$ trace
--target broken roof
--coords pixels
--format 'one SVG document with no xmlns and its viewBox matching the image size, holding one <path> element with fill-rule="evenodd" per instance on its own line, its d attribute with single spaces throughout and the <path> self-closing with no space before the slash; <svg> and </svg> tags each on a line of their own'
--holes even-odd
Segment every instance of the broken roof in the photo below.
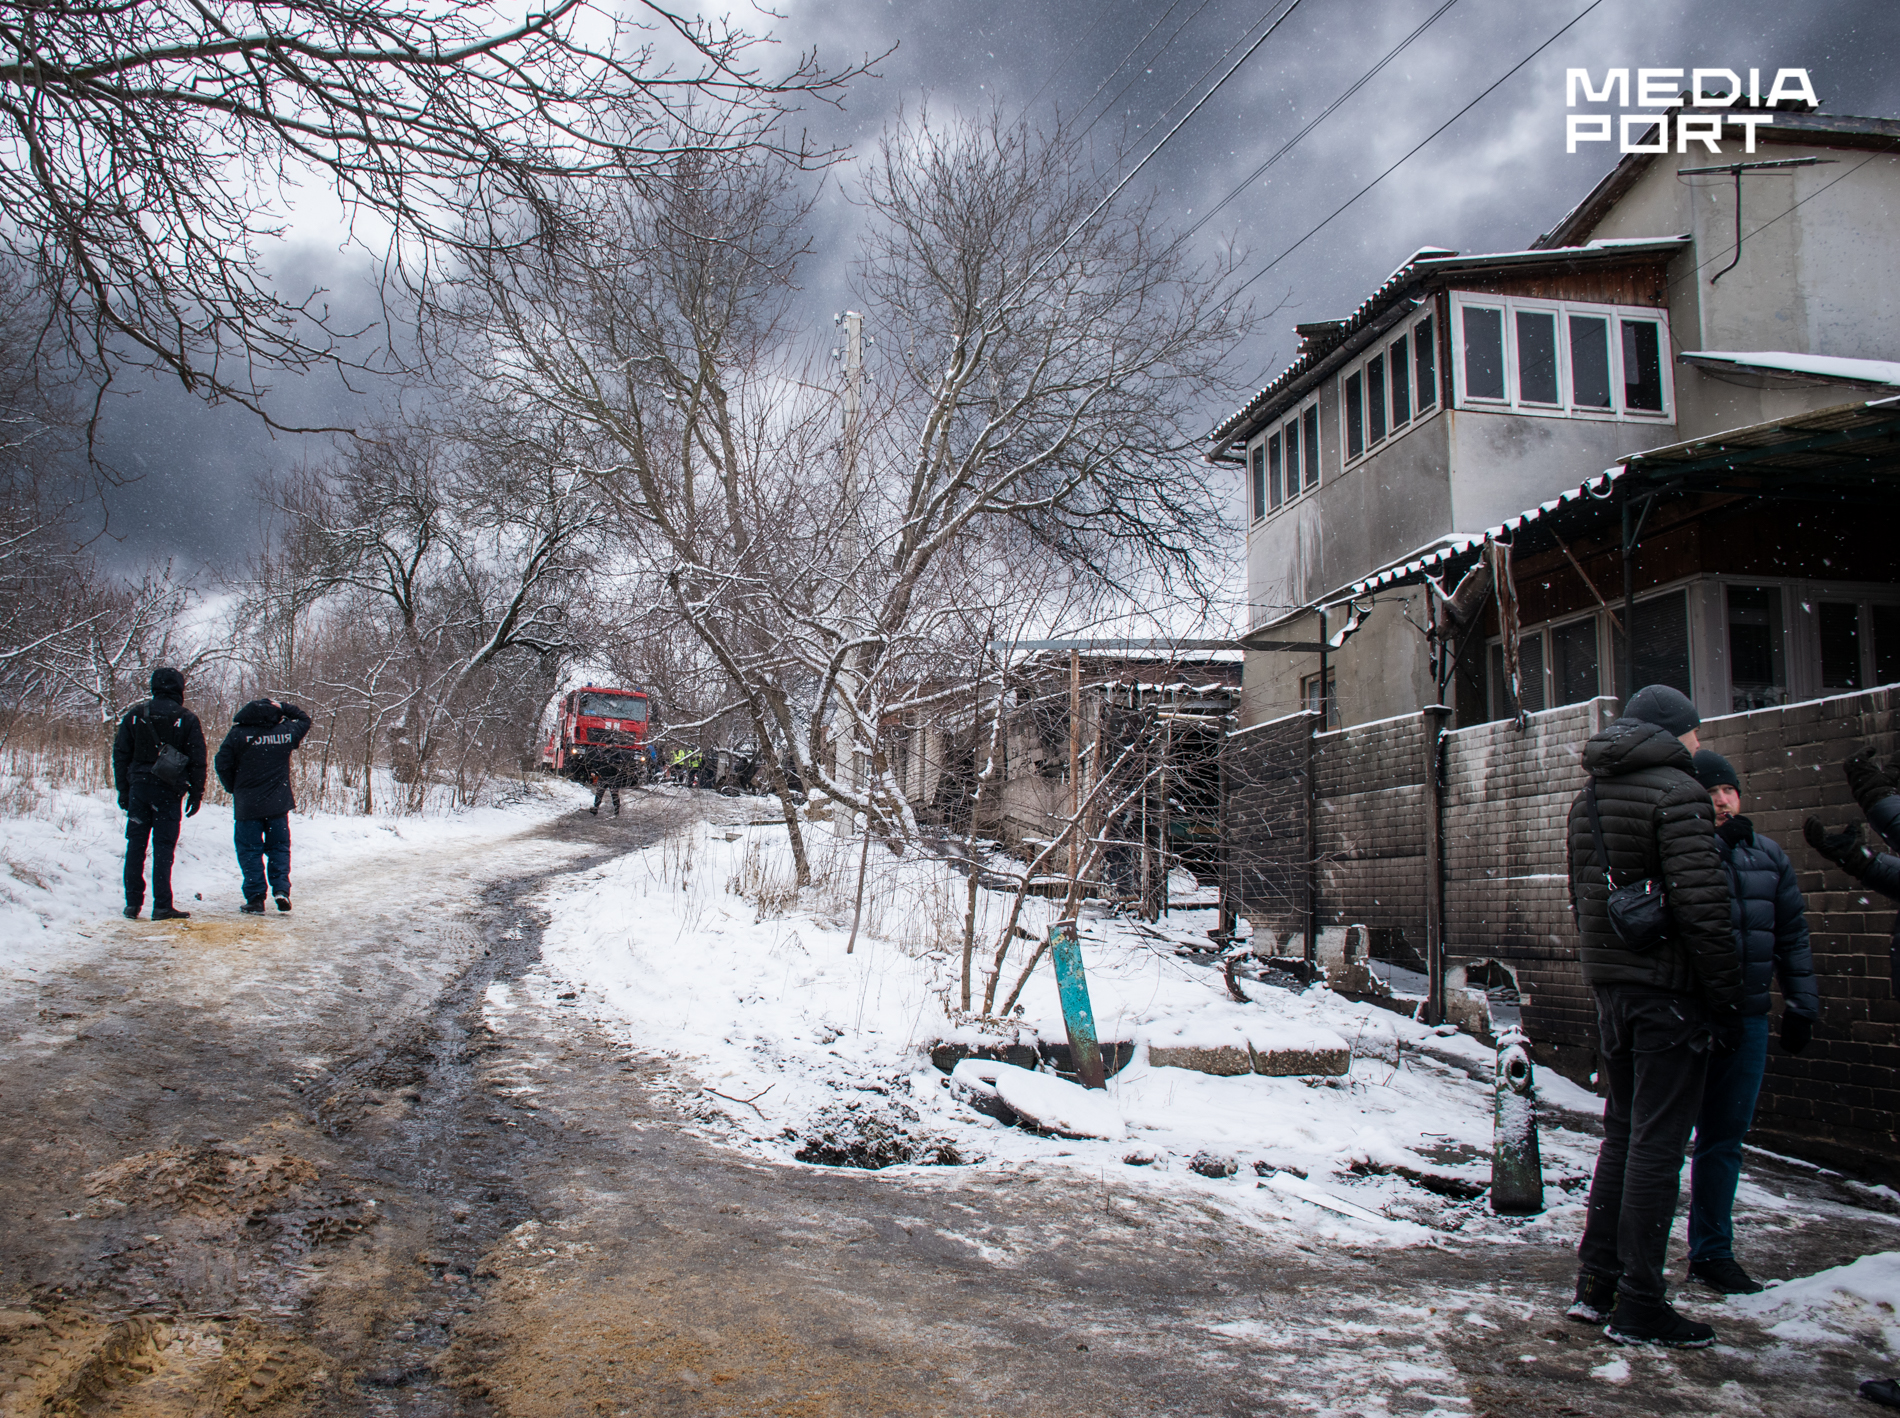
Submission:
<svg viewBox="0 0 1900 1418">
<path fill-rule="evenodd" d="M 1672 252 L 1689 243 L 1688 235 L 1666 237 L 1600 240 L 1582 246 L 1462 255 L 1439 247 L 1422 247 L 1403 263 L 1347 319 L 1300 324 L 1301 345 L 1292 362 L 1240 409 L 1221 422 L 1211 436 L 1214 445 L 1205 456 L 1209 462 L 1223 459 L 1235 442 L 1249 436 L 1280 404 L 1302 391 L 1309 378 L 1329 372 L 1330 363 L 1344 361 L 1356 347 L 1354 336 L 1379 333 L 1406 313 L 1399 304 L 1435 278 L 1511 270 L 1529 266 L 1560 266 L 1628 258 L 1651 253 Z"/>
</svg>

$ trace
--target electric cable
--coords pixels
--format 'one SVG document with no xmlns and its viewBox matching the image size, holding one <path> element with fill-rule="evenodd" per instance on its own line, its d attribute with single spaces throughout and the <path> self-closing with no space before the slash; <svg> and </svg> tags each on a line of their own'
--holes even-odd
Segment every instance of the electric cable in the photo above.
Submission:
<svg viewBox="0 0 1900 1418">
<path fill-rule="evenodd" d="M 1571 29 L 1603 4 L 1605 0 L 1593 0 L 1590 4 L 1509 69 L 1498 79 L 1340 205 L 1234 290 L 1235 297 L 1279 264 L 1331 222 L 1348 209 L 1495 91 Z"/>
<path fill-rule="evenodd" d="M 1179 235 L 1177 242 L 1187 240 L 1256 181 L 1377 75 L 1459 1 L 1445 0 L 1439 7 L 1350 86 L 1341 93 L 1306 125 Z"/>
</svg>

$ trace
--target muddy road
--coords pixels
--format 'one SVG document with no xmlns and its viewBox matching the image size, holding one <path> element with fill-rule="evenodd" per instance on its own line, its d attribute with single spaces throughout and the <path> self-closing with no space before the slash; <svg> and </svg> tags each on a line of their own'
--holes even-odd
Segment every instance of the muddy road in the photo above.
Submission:
<svg viewBox="0 0 1900 1418">
<path fill-rule="evenodd" d="M 620 820 L 577 813 L 498 845 L 301 882 L 293 915 L 258 919 L 204 906 L 189 924 L 102 921 L 69 964 L 0 1003 L 0 1414 L 726 1415 L 1464 1413 L 1828 1413 L 1848 1404 L 1864 1353 L 1783 1347 L 1751 1325 L 1715 1316 L 1727 1343 L 1697 1355 L 1624 1354 L 1561 1316 L 1572 1260 L 1551 1246 L 1460 1245 L 1362 1253 L 1295 1234 L 1260 1236 L 1109 1177 L 974 1166 L 898 1176 L 763 1164 L 700 1141 L 681 1124 L 677 1064 L 604 1036 L 535 978 L 540 928 L 530 898 L 547 879 L 651 842 L 699 811 L 748 814 L 744 805 L 634 794 Z M 1824 1178 L 1794 1170 L 1752 1175 L 1813 1220 L 1764 1232 L 1752 1255 L 1771 1276 L 1803 1273 L 1900 1243 L 1900 1224 Z"/>
</svg>

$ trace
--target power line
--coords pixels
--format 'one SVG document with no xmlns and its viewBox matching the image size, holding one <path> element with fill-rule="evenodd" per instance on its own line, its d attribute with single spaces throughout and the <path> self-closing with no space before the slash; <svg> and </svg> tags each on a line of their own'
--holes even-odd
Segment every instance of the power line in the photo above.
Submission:
<svg viewBox="0 0 1900 1418">
<path fill-rule="evenodd" d="M 1287 6 L 1247 48 L 1245 52 L 1149 151 L 1059 242 L 1041 257 L 1022 279 L 1017 293 L 1026 288 L 1040 270 L 1099 215 L 1134 178 L 1185 126 L 1304 1 L 1292 0 Z M 998 301 L 999 309 L 1007 306 L 1011 301 L 1006 297 Z"/>
<path fill-rule="evenodd" d="M 1177 243 L 1189 239 L 1345 103 L 1416 40 L 1459 0 L 1445 0 L 1439 7 L 1350 86 L 1341 93 L 1310 122 L 1257 167 L 1178 237 Z"/>
<path fill-rule="evenodd" d="M 1491 85 L 1459 110 L 1407 152 L 1240 285 L 1233 293 L 1236 297 L 1249 286 L 1274 268 L 1436 138 L 1499 88 L 1525 66 L 1601 5 L 1605 0 L 1593 0 L 1590 4 L 1528 54 Z"/>
</svg>

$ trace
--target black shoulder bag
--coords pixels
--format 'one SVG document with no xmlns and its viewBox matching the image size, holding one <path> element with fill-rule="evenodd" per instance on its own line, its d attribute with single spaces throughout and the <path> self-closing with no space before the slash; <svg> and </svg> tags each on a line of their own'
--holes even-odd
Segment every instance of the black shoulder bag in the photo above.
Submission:
<svg viewBox="0 0 1900 1418">
<path fill-rule="evenodd" d="M 152 776 L 160 784 L 171 791 L 180 792 L 186 790 L 189 765 L 189 757 L 176 745 L 160 740 L 148 705 L 137 717 L 144 736 L 151 744 L 151 758 L 145 760 L 143 751 L 139 757 L 149 765 Z M 175 736 L 183 716 L 172 721 L 170 727 Z"/>
<path fill-rule="evenodd" d="M 1611 928 L 1619 940 L 1632 951 L 1645 954 L 1660 945 L 1667 934 L 1668 922 L 1665 896 L 1661 881 L 1648 878 L 1619 887 L 1611 870 L 1596 797 L 1595 779 L 1586 786 L 1585 797 L 1596 852 L 1604 869 L 1604 879 L 1609 888 L 1607 911 Z"/>
</svg>

